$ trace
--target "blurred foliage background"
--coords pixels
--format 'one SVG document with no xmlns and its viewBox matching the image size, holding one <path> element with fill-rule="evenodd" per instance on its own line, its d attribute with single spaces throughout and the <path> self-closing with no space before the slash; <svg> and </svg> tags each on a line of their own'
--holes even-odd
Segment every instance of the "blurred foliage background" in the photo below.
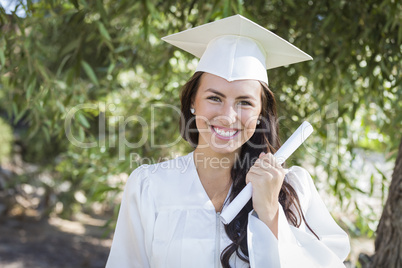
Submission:
<svg viewBox="0 0 402 268">
<path fill-rule="evenodd" d="M 178 120 L 179 96 L 180 88 L 193 73 L 198 60 L 162 41 L 160 37 L 235 14 L 241 14 L 272 31 L 313 56 L 315 60 L 268 71 L 270 87 L 275 93 L 279 106 L 281 136 L 283 141 L 305 120 L 311 121 L 316 131 L 287 163 L 303 165 L 311 172 L 338 222 L 353 235 L 373 236 L 378 222 L 387 191 L 402 131 L 401 51 L 402 47 L 402 3 L 396 0 L 316 1 L 273 0 L 269 1 L 217 0 L 213 1 L 97 0 L 11 0 L 12 12 L 6 13 L 4 7 L 0 7 L 0 156 L 2 176 L 0 181 L 1 215 L 6 216 L 13 212 L 15 206 L 36 211 L 41 218 L 54 214 L 68 218 L 81 211 L 88 213 L 117 212 L 120 194 L 129 173 L 141 163 L 155 162 L 191 151 L 191 147 L 180 139 Z M 25 203 L 14 197 L 18 194 L 24 197 Z M 111 227 L 116 218 L 111 217 Z"/>
</svg>

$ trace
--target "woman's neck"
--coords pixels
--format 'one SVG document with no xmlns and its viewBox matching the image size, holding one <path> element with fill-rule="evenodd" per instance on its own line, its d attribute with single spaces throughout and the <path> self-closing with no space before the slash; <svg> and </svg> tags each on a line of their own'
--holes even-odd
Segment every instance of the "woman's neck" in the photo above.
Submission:
<svg viewBox="0 0 402 268">
<path fill-rule="evenodd" d="M 230 173 L 233 166 L 239 153 L 238 151 L 230 153 L 218 153 L 213 151 L 209 148 L 199 148 L 197 147 L 194 151 L 194 161 L 198 171 L 207 174 L 211 175 L 215 174 L 223 175 L 225 174 L 230 177 Z"/>
<path fill-rule="evenodd" d="M 213 151 L 208 148 L 196 148 L 193 154 L 195 166 L 201 182 L 208 196 L 214 205 L 217 212 L 220 212 L 232 183 L 231 176 L 231 170 L 236 160 L 238 152 L 236 152 L 225 154 L 220 154 Z"/>
</svg>

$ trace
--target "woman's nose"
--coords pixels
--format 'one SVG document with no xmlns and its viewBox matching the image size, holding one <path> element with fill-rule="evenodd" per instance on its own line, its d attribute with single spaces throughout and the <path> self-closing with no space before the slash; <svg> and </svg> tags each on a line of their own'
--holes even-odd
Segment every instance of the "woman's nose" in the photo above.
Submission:
<svg viewBox="0 0 402 268">
<path fill-rule="evenodd" d="M 236 122 L 238 116 L 238 112 L 234 109 L 233 105 L 229 104 L 225 104 L 222 108 L 221 115 L 219 116 L 219 120 L 220 120 L 222 124 L 229 126 Z"/>
</svg>

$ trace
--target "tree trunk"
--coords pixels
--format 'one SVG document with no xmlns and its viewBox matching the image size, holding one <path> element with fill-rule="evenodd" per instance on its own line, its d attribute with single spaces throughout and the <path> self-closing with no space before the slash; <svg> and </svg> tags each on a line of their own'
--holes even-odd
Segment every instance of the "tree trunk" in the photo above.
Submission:
<svg viewBox="0 0 402 268">
<path fill-rule="evenodd" d="M 372 263 L 370 267 L 398 268 L 402 267 L 402 139 L 401 141 L 398 154 L 392 178 L 391 184 L 390 184 L 388 197 L 377 229 L 377 234 L 375 242 L 375 253 L 372 259 Z"/>
</svg>

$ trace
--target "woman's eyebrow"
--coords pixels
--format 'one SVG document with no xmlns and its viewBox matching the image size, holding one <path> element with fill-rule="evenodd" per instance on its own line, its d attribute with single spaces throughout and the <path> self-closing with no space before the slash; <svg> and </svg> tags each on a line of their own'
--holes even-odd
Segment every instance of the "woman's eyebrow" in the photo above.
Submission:
<svg viewBox="0 0 402 268">
<path fill-rule="evenodd" d="M 222 93 L 214 89 L 210 88 L 209 88 L 205 91 L 208 92 L 208 91 L 218 95 L 224 98 L 226 98 L 226 96 Z"/>
<path fill-rule="evenodd" d="M 220 96 L 224 98 L 226 98 L 226 96 L 222 93 L 214 89 L 210 88 L 209 88 L 205 91 L 208 92 L 208 91 Z M 251 99 L 255 100 L 255 98 L 253 96 L 249 95 L 242 95 L 244 96 L 239 96 L 235 98 L 238 99 Z"/>
</svg>

